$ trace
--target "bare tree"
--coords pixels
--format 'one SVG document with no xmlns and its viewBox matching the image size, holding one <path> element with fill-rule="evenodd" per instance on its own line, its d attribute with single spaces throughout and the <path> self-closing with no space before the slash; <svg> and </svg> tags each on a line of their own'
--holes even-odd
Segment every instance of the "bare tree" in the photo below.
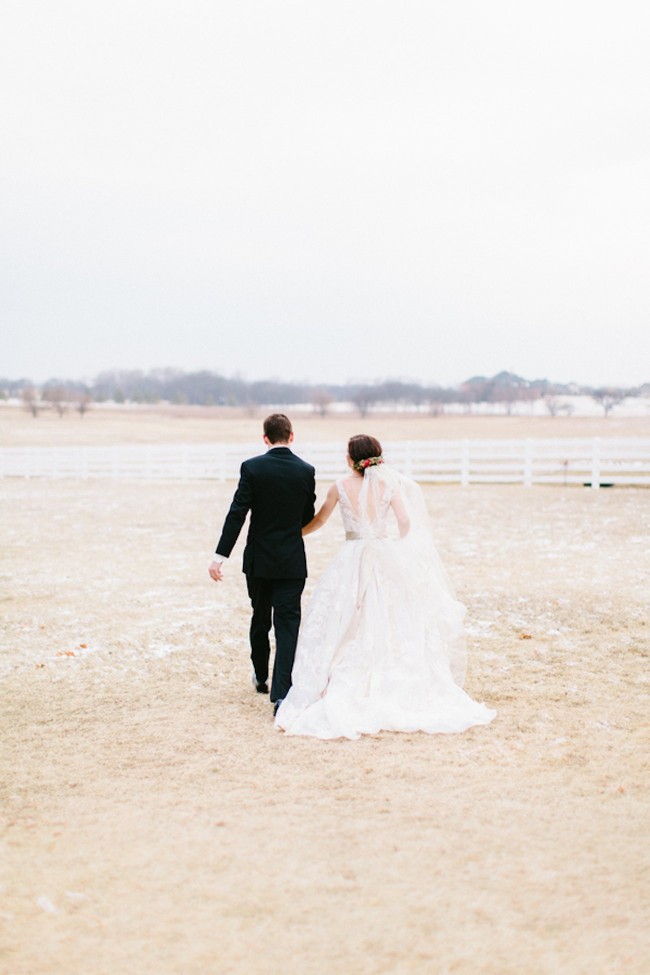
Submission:
<svg viewBox="0 0 650 975">
<path fill-rule="evenodd" d="M 507 416 L 511 416 L 517 403 L 521 402 L 522 399 L 521 390 L 513 386 L 503 386 L 495 388 L 491 391 L 490 399 L 494 402 L 498 402 L 503 408 Z"/>
<path fill-rule="evenodd" d="M 333 400 L 333 398 L 329 392 L 324 388 L 314 389 L 312 396 L 312 404 L 321 417 L 325 417 Z"/>
<path fill-rule="evenodd" d="M 75 407 L 77 411 L 82 419 L 91 407 L 92 399 L 88 393 L 82 392 L 78 394 Z"/>
<path fill-rule="evenodd" d="M 21 391 L 21 399 L 26 410 L 31 413 L 33 417 L 37 417 L 40 411 L 41 405 L 39 394 L 35 387 L 30 385 L 24 387 Z"/>
<path fill-rule="evenodd" d="M 474 410 L 474 405 L 482 400 L 484 395 L 484 390 L 477 391 L 475 383 L 462 383 L 459 389 L 458 402 L 462 405 L 464 413 L 471 414 Z"/>
<path fill-rule="evenodd" d="M 550 395 L 543 396 L 545 408 L 551 417 L 555 417 L 559 415 L 562 409 L 562 404 L 558 396 Z"/>
<path fill-rule="evenodd" d="M 445 413 L 446 406 L 453 401 L 455 395 L 453 391 L 447 388 L 436 386 L 428 388 L 427 394 L 427 398 L 429 406 L 429 412 L 434 416 L 438 416 Z"/>
<path fill-rule="evenodd" d="M 370 386 L 362 386 L 352 395 L 351 400 L 355 405 L 361 417 L 366 418 L 375 399 L 374 387 Z"/>
<path fill-rule="evenodd" d="M 45 388 L 42 394 L 42 398 L 45 402 L 49 403 L 51 408 L 57 412 L 60 418 L 64 415 L 68 408 L 69 402 L 69 394 L 67 389 L 62 385 L 53 385 Z"/>
<path fill-rule="evenodd" d="M 546 409 L 551 417 L 555 417 L 561 414 L 568 416 L 572 415 L 574 411 L 574 406 L 569 403 L 563 403 L 560 397 L 552 394 L 547 394 L 542 397 Z"/>
<path fill-rule="evenodd" d="M 602 408 L 604 412 L 604 416 L 607 418 L 610 412 L 618 405 L 625 400 L 626 396 L 625 391 L 611 387 L 602 387 L 592 392 L 592 397 Z"/>
</svg>

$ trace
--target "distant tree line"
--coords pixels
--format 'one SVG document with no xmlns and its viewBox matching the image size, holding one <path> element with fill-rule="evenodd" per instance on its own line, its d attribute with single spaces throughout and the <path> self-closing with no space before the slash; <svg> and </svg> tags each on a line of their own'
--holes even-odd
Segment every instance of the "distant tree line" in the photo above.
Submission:
<svg viewBox="0 0 650 975">
<path fill-rule="evenodd" d="M 19 398 L 34 417 L 47 408 L 62 416 L 73 409 L 83 417 L 93 403 L 107 402 L 145 404 L 169 403 L 178 405 L 227 406 L 255 410 L 262 406 L 274 405 L 278 407 L 309 403 L 323 417 L 335 402 L 352 403 L 362 417 L 375 408 L 415 408 L 435 415 L 444 413 L 451 403 L 471 413 L 479 404 L 491 404 L 502 412 L 511 413 L 517 404 L 541 400 L 552 417 L 571 410 L 562 397 L 588 394 L 602 407 L 605 417 L 626 398 L 639 395 L 650 396 L 650 383 L 635 388 L 603 387 L 598 388 L 554 383 L 546 379 L 528 380 L 506 371 L 491 377 L 474 376 L 454 388 L 395 380 L 387 380 L 373 383 L 313 384 L 287 382 L 276 379 L 248 381 L 238 377 L 226 377 L 206 370 L 188 373 L 170 368 L 146 372 L 118 370 L 100 373 L 90 384 L 54 378 L 38 386 L 28 380 L 0 380 L 0 399 Z"/>
</svg>

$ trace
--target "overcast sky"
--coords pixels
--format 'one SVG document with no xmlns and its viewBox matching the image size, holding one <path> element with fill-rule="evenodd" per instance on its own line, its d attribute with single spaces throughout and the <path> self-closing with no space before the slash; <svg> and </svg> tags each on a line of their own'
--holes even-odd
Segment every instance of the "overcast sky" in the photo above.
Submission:
<svg viewBox="0 0 650 975">
<path fill-rule="evenodd" d="M 509 369 L 528 377 L 630 385 L 650 379 L 650 17 L 646 2 L 583 0 L 227 0 L 5 0 L 0 28 L 2 217 L 0 226 L 1 376 L 89 378 L 106 369 L 174 366 L 261 378 L 332 381 L 394 377 L 451 384 L 475 374 Z"/>
</svg>

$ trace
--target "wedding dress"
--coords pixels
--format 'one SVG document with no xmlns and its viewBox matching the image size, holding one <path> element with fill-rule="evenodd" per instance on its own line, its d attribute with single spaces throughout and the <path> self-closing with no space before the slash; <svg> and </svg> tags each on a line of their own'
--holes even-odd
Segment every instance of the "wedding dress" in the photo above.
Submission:
<svg viewBox="0 0 650 975">
<path fill-rule="evenodd" d="M 465 676 L 465 651 L 463 629 L 464 607 L 454 596 L 433 542 L 430 520 L 421 490 L 417 484 L 384 464 L 366 469 L 357 502 L 347 493 L 345 480 L 336 482 L 346 541 L 319 580 L 303 616 L 292 676 L 292 687 L 276 713 L 276 727 L 288 733 L 327 739 L 341 737 L 352 739 L 382 731 L 460 732 L 474 725 L 489 723 L 497 713 L 470 698 L 461 687 Z M 408 533 L 401 539 L 395 513 L 398 504 L 408 517 Z"/>
</svg>

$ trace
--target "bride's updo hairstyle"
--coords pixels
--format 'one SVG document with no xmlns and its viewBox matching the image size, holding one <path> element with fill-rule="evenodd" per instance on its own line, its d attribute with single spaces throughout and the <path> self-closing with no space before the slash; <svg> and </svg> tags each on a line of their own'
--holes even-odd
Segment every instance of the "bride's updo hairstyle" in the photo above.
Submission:
<svg viewBox="0 0 650 975">
<path fill-rule="evenodd" d="M 363 475 L 368 467 L 383 463 L 382 451 L 382 447 L 380 443 L 376 438 L 366 435 L 357 435 L 350 438 L 348 445 L 348 453 L 355 469 Z"/>
</svg>

